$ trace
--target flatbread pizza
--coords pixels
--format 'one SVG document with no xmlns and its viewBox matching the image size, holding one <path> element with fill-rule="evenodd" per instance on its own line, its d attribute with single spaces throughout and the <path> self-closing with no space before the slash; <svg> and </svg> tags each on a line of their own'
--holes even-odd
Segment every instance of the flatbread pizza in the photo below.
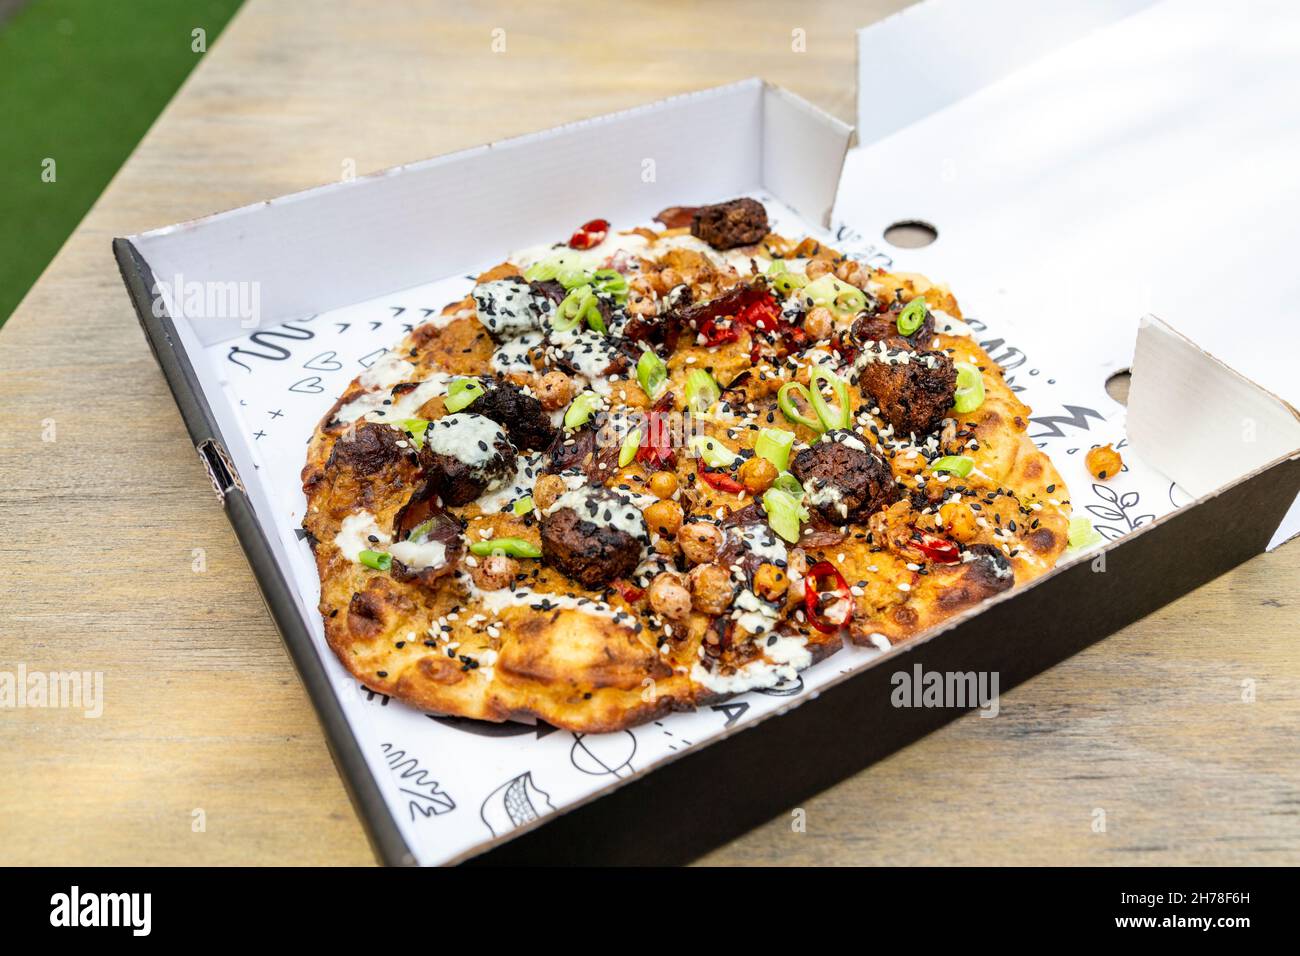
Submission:
<svg viewBox="0 0 1300 956">
<path fill-rule="evenodd" d="M 537 720 L 584 733 L 611 731 L 787 680 L 850 642 L 886 649 L 1051 568 L 1069 542 L 1070 496 L 1051 462 L 1026 436 L 1029 412 L 966 325 L 952 293 L 922 277 L 873 269 L 812 239 L 775 235 L 761 202 L 742 198 L 713 206 L 664 210 L 651 227 L 616 230 L 604 219 L 587 222 L 566 241 L 521 251 L 479 276 L 471 294 L 420 326 L 353 382 L 317 426 L 303 473 L 308 531 L 321 579 L 320 609 L 329 646 L 364 685 L 430 712 L 494 721 Z"/>
</svg>

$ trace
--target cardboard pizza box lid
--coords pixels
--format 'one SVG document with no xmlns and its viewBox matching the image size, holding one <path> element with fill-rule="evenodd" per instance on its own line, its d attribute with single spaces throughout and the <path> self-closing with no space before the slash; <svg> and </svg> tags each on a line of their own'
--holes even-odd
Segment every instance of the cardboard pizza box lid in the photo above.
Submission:
<svg viewBox="0 0 1300 956">
<path fill-rule="evenodd" d="M 1294 374 L 1300 278 L 1291 258 L 1300 236 L 1300 194 L 1291 186 L 1300 160 L 1300 125 L 1279 121 L 1277 92 L 1300 86 L 1300 30 L 1286 5 L 1226 5 L 1206 0 L 1117 0 L 1044 5 L 1025 0 L 995 0 L 975 6 L 951 0 L 927 0 L 858 33 L 859 147 L 848 157 L 836 213 L 903 266 L 945 281 L 960 292 L 963 308 L 992 316 L 1026 341 L 1068 346 L 1073 365 L 1097 381 L 1133 366 L 1139 316 L 1154 312 L 1241 374 L 1294 405 L 1300 405 L 1300 378 Z M 1177 476 L 1188 489 L 1208 490 L 1260 449 L 1230 441 L 1223 454 Z M 922 249 L 897 250 L 880 237 L 892 223 L 919 219 L 938 229 L 938 240 Z M 1184 406 L 1184 429 L 1203 426 L 1216 408 L 1204 398 Z M 1129 406 L 1133 442 L 1168 438 Z M 1299 500 L 1274 537 L 1274 546 L 1300 531 Z M 1287 443 L 1286 428 L 1277 431 L 1259 442 Z M 1096 407 L 1114 410 L 1098 392 Z M 1161 373 L 1148 361 L 1145 375 Z"/>
</svg>

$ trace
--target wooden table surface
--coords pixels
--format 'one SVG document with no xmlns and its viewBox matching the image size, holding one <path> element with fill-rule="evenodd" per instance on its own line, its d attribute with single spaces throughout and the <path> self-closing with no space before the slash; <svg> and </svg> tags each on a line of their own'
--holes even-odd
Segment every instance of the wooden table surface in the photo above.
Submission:
<svg viewBox="0 0 1300 956">
<path fill-rule="evenodd" d="M 551 3 L 295 2 L 249 0 L 0 334 L 0 669 L 103 671 L 107 703 L 98 720 L 67 710 L 0 710 L 0 864 L 368 863 L 373 860 L 310 709 L 134 317 L 109 251 L 112 238 L 338 179 L 349 159 L 361 173 L 747 76 L 762 74 L 851 121 L 854 107 L 854 29 L 903 6 L 895 0 L 843 4 L 629 2 L 618 23 Z M 997 719 L 965 718 L 806 803 L 806 832 L 794 832 L 785 814 L 704 858 L 711 864 L 786 863 L 1300 863 L 1300 645 L 1296 633 L 1300 547 L 1293 544 L 1244 566 L 1004 696 Z M 790 50 L 795 29 L 806 30 L 807 53 Z M 506 52 L 490 52 L 496 28 L 505 30 Z M 206 571 L 192 570 L 194 548 L 206 554 Z"/>
</svg>

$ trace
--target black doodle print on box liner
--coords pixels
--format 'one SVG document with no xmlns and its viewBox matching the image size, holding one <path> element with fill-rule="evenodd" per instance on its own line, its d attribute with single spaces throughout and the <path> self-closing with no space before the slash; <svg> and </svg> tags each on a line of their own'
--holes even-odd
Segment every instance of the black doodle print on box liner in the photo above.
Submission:
<svg viewBox="0 0 1300 956">
<path fill-rule="evenodd" d="M 631 763 L 637 749 L 637 738 L 630 730 L 606 734 L 591 734 L 573 733 L 574 742 L 570 752 L 570 760 L 574 767 L 585 774 L 596 776 L 610 775 L 621 778 L 634 772 Z"/>
<path fill-rule="evenodd" d="M 456 803 L 428 773 L 420 764 L 418 760 L 389 742 L 382 745 L 387 762 L 397 778 L 400 791 L 405 796 L 412 821 L 448 813 L 456 809 Z"/>
<path fill-rule="evenodd" d="M 530 771 L 513 777 L 492 791 L 483 802 L 480 811 L 480 817 L 493 837 L 500 836 L 515 828 L 536 820 L 556 809 L 550 801 L 550 795 L 535 784 Z"/>
</svg>

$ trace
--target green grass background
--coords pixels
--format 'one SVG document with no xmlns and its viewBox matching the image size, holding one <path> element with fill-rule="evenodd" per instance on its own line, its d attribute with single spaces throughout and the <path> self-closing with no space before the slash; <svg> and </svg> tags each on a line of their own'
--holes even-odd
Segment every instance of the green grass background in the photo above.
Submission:
<svg viewBox="0 0 1300 956">
<path fill-rule="evenodd" d="M 204 53 L 192 51 L 193 29 L 205 29 L 207 50 L 243 0 L 0 0 L 0 325 L 9 316 Z M 56 182 L 42 181 L 44 159 L 55 160 Z"/>
</svg>

